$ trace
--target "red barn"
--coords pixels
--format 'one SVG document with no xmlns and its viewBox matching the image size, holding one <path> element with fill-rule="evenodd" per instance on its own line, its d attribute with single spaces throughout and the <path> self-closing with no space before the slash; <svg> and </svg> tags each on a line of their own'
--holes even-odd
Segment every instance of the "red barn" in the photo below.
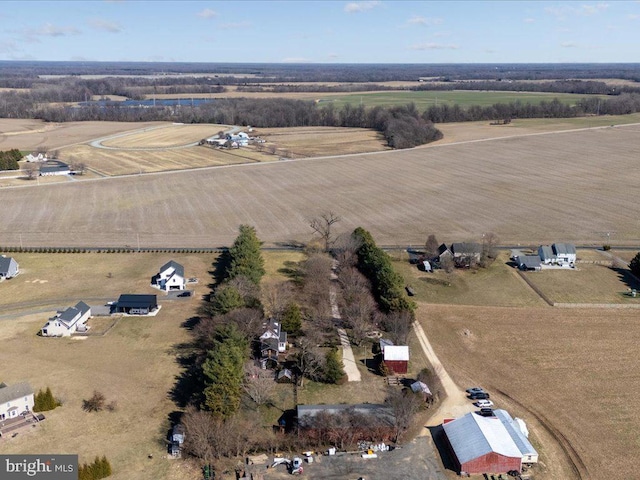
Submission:
<svg viewBox="0 0 640 480">
<path fill-rule="evenodd" d="M 457 467 L 460 474 L 502 474 L 512 471 L 521 471 L 523 461 L 530 463 L 537 461 L 537 454 L 526 438 L 514 428 L 513 421 L 506 411 L 496 410 L 496 416 L 488 417 L 483 417 L 475 413 L 470 413 L 464 416 L 444 424 L 443 428 Z"/>
<path fill-rule="evenodd" d="M 383 362 L 392 374 L 406 374 L 408 370 L 409 352 L 409 346 L 403 346 L 385 345 L 383 351 Z"/>
</svg>

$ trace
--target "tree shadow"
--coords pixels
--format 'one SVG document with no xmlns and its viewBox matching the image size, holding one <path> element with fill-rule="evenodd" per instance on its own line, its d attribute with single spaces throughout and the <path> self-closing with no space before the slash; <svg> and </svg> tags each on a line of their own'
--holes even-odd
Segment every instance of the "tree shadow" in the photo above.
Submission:
<svg viewBox="0 0 640 480">
<path fill-rule="evenodd" d="M 197 316 L 193 316 L 184 321 L 181 325 L 181 327 L 189 331 L 191 331 L 200 323 L 201 319 L 201 317 Z"/>
<path fill-rule="evenodd" d="M 631 289 L 640 290 L 640 282 L 637 277 L 633 275 L 629 269 L 613 266 L 611 269 L 616 272 L 619 278 L 627 287 Z"/>
<path fill-rule="evenodd" d="M 213 283 L 210 283 L 208 286 L 213 292 L 217 286 L 225 280 L 228 271 L 231 265 L 231 257 L 230 253 L 228 249 L 224 249 L 217 258 L 212 264 L 212 269 L 208 273 L 213 277 Z"/>
<path fill-rule="evenodd" d="M 431 427 L 427 427 L 429 430 L 432 436 L 434 444 L 440 456 L 445 469 L 453 471 L 457 473 L 457 467 L 450 448 L 442 425 Z"/>
<path fill-rule="evenodd" d="M 278 272 L 286 276 L 297 285 L 302 285 L 304 279 L 304 275 L 300 266 L 298 262 L 290 261 L 284 261 L 284 267 L 278 269 Z"/>
<path fill-rule="evenodd" d="M 202 403 L 203 399 L 204 381 L 197 361 L 198 357 L 193 344 L 189 343 L 174 345 L 174 349 L 178 352 L 176 357 L 177 361 L 182 368 L 182 372 L 176 376 L 174 385 L 168 394 L 169 398 L 180 408 L 184 408 L 191 403 L 198 404 Z"/>
<path fill-rule="evenodd" d="M 287 248 L 293 250 L 303 250 L 307 247 L 305 243 L 294 240 L 286 240 L 288 241 L 279 242 L 275 242 L 275 245 L 279 247 Z"/>
</svg>

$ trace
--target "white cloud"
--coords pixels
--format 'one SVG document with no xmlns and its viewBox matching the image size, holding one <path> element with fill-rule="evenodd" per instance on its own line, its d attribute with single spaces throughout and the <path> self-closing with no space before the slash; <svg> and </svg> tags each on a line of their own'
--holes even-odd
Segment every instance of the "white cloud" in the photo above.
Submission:
<svg viewBox="0 0 640 480">
<path fill-rule="evenodd" d="M 592 16 L 606 11 L 610 5 L 606 3 L 598 3 L 596 4 L 584 4 L 580 6 L 572 6 L 566 5 L 545 7 L 544 11 L 548 14 L 554 16 L 560 20 L 563 20 L 568 17 L 583 16 Z"/>
<path fill-rule="evenodd" d="M 241 21 L 243 22 L 234 22 L 222 24 L 217 28 L 224 29 L 238 29 L 247 28 L 251 26 L 252 25 L 250 22 L 246 21 Z"/>
<path fill-rule="evenodd" d="M 120 25 L 114 22 L 98 18 L 93 19 L 89 20 L 89 25 L 95 29 L 104 31 L 112 33 L 118 33 L 122 31 L 122 29 Z"/>
<path fill-rule="evenodd" d="M 560 45 L 561 47 L 566 48 L 577 48 L 578 46 L 575 42 L 569 41 L 567 42 L 562 42 Z"/>
<path fill-rule="evenodd" d="M 208 8 L 205 8 L 196 15 L 202 18 L 209 19 L 217 16 L 218 15 L 215 11 Z"/>
<path fill-rule="evenodd" d="M 344 11 L 348 13 L 357 13 L 367 11 L 372 9 L 378 6 L 382 2 L 375 0 L 370 1 L 352 2 L 345 4 Z"/>
<path fill-rule="evenodd" d="M 332 59 L 336 59 L 339 58 L 339 55 L 335 53 L 330 53 L 328 56 L 328 58 Z"/>
<path fill-rule="evenodd" d="M 442 18 L 435 18 L 425 17 L 414 15 L 407 22 L 408 24 L 415 25 L 422 25 L 427 26 L 440 25 L 444 22 Z"/>
<path fill-rule="evenodd" d="M 530 23 L 535 23 L 535 19 L 533 18 L 526 18 L 522 21 L 525 23 L 532 24 Z"/>
<path fill-rule="evenodd" d="M 47 36 L 58 37 L 72 35 L 76 35 L 82 33 L 77 28 L 69 26 L 57 26 L 50 23 L 47 23 L 35 31 L 36 34 Z"/>
<path fill-rule="evenodd" d="M 432 42 L 428 42 L 430 43 L 416 44 L 410 47 L 410 49 L 415 50 L 444 50 L 448 49 L 451 50 L 455 50 L 459 48 L 458 45 L 452 44 L 441 44 Z"/>
<path fill-rule="evenodd" d="M 627 17 L 627 19 L 632 20 L 636 20 L 640 19 L 640 14 L 628 14 Z"/>
</svg>

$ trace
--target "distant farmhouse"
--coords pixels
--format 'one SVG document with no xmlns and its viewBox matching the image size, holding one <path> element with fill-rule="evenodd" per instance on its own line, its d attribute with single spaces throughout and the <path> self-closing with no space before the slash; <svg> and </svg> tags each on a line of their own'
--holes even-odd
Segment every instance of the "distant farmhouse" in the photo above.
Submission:
<svg viewBox="0 0 640 480">
<path fill-rule="evenodd" d="M 15 277 L 19 274 L 19 266 L 15 259 L 8 257 L 4 256 L 0 256 L 0 279 L 7 279 Z"/>
<path fill-rule="evenodd" d="M 70 307 L 63 311 L 58 313 L 53 317 L 42 327 L 41 332 L 42 336 L 56 337 L 69 336 L 76 332 L 87 332 L 86 322 L 91 316 L 91 309 L 87 304 L 81 301 L 76 304 L 75 307 Z"/>
<path fill-rule="evenodd" d="M 0 383 L 0 421 L 17 417 L 22 413 L 26 411 L 32 411 L 34 404 L 34 391 L 27 382 L 23 382 L 9 386 L 4 383 Z"/>
<path fill-rule="evenodd" d="M 524 255 L 518 251 L 512 253 L 512 257 L 517 263 L 519 269 L 527 271 L 539 271 L 545 268 L 555 268 L 559 267 L 570 268 L 574 268 L 577 257 L 575 245 L 566 243 L 555 243 L 551 246 L 545 245 L 541 245 L 538 249 L 538 255 Z"/>
<path fill-rule="evenodd" d="M 160 267 L 159 273 L 152 278 L 151 286 L 167 292 L 173 290 L 185 290 L 186 282 L 184 274 L 184 267 L 180 264 L 172 260 Z"/>
<path fill-rule="evenodd" d="M 273 368 L 277 366 L 279 362 L 279 355 L 286 352 L 287 348 L 287 332 L 282 330 L 280 322 L 271 319 L 263 324 L 263 333 L 259 336 L 260 344 L 260 361 L 262 368 Z"/>
<path fill-rule="evenodd" d="M 50 160 L 41 164 L 39 172 L 39 176 L 48 176 L 67 175 L 71 174 L 71 170 L 69 165 L 61 161 L 57 160 Z"/>
</svg>

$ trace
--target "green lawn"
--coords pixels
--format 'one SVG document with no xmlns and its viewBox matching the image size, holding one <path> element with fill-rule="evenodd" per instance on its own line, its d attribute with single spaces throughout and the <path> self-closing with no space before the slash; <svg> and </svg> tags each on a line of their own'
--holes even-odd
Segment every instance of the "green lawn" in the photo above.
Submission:
<svg viewBox="0 0 640 480">
<path fill-rule="evenodd" d="M 574 94 L 563 94 L 489 91 L 391 91 L 387 92 L 368 93 L 364 92 L 350 95 L 335 96 L 329 95 L 319 97 L 319 105 L 331 103 L 340 108 L 346 104 L 357 105 L 361 104 L 367 107 L 381 106 L 386 107 L 404 105 L 413 102 L 420 111 L 432 106 L 446 104 L 451 105 L 458 104 L 463 107 L 468 107 L 473 105 L 488 106 L 498 103 L 510 103 L 518 100 L 525 103 L 538 104 L 543 101 L 551 101 L 557 97 L 561 102 L 572 105 L 576 103 L 579 99 L 593 96 Z"/>
</svg>

